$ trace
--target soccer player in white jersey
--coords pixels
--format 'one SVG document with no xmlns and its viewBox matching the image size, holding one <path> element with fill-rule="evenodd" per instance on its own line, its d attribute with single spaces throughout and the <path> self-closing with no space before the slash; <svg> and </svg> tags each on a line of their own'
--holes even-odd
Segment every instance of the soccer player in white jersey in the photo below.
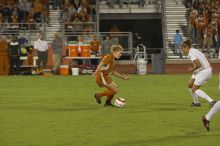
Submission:
<svg viewBox="0 0 220 146">
<path fill-rule="evenodd" d="M 182 50 L 183 54 L 187 56 L 188 55 L 190 60 L 193 62 L 193 67 L 190 67 L 188 70 L 193 73 L 191 78 L 188 84 L 188 88 L 191 95 L 193 99 L 191 106 L 195 107 L 196 106 L 201 106 L 200 101 L 199 103 L 198 96 L 207 100 L 212 107 L 216 102 L 203 91 L 199 89 L 199 88 L 211 78 L 212 74 L 212 69 L 208 60 L 205 55 L 201 52 L 193 48 L 191 48 L 191 42 L 189 39 L 182 44 Z"/>
<path fill-rule="evenodd" d="M 209 125 L 211 119 L 213 115 L 220 111 L 220 101 L 216 102 L 215 104 L 206 115 L 202 117 L 202 121 L 204 126 L 207 130 L 208 132 L 210 130 Z"/>
</svg>

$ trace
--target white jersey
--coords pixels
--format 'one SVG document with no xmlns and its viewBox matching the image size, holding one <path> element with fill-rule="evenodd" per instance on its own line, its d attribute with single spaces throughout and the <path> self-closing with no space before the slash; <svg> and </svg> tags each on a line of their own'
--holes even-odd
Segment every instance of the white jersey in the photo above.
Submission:
<svg viewBox="0 0 220 146">
<path fill-rule="evenodd" d="M 188 55 L 190 60 L 193 61 L 197 59 L 198 59 L 201 65 L 201 66 L 198 70 L 197 68 L 197 72 L 207 69 L 211 69 L 210 65 L 205 55 L 201 52 L 193 48 L 192 47 L 189 51 L 189 54 Z"/>
</svg>

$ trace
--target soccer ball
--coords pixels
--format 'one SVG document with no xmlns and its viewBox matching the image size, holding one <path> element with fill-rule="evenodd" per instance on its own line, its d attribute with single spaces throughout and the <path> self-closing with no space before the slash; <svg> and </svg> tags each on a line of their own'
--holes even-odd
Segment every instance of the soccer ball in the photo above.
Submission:
<svg viewBox="0 0 220 146">
<path fill-rule="evenodd" d="M 115 106 L 120 108 L 124 106 L 126 104 L 126 100 L 123 98 L 120 97 L 116 99 L 115 102 Z"/>
</svg>

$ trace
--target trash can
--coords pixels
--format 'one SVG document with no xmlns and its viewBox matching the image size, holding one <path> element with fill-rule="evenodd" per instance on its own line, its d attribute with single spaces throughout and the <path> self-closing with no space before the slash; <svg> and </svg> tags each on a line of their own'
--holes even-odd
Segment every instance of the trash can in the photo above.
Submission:
<svg viewBox="0 0 220 146">
<path fill-rule="evenodd" d="M 151 58 L 152 56 L 152 73 L 155 74 L 161 74 L 165 73 L 165 54 L 152 54 Z"/>
<path fill-rule="evenodd" d="M 146 59 L 139 58 L 137 61 L 137 74 L 142 75 L 147 74 L 147 61 L 144 60 Z"/>
</svg>

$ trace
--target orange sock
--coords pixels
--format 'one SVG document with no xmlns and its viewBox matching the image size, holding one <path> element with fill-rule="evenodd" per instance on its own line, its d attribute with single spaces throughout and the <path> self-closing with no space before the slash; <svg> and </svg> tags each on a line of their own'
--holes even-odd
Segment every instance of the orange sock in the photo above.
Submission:
<svg viewBox="0 0 220 146">
<path fill-rule="evenodd" d="M 113 95 L 117 93 L 113 90 L 109 89 L 103 92 L 98 94 L 99 97 L 108 96 L 106 97 L 110 96 L 115 96 Z M 113 98 L 114 97 L 112 97 L 112 98 Z"/>
</svg>

